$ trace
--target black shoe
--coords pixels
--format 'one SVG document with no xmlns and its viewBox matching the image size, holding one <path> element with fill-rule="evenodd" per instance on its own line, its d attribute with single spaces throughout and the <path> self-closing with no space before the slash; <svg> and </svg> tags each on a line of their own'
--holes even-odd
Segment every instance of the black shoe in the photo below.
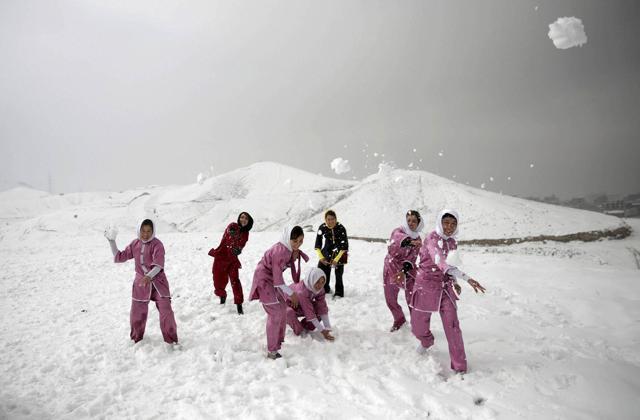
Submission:
<svg viewBox="0 0 640 420">
<path fill-rule="evenodd" d="M 236 304 L 237 308 L 238 315 L 239 314 L 244 314 L 242 304 Z"/>
<path fill-rule="evenodd" d="M 222 296 L 224 297 L 220 297 L 220 302 L 221 306 L 223 304 L 225 304 L 226 300 L 226 296 Z"/>
<path fill-rule="evenodd" d="M 267 357 L 270 359 L 275 360 L 280 358 L 283 356 L 278 352 L 268 352 Z"/>
</svg>

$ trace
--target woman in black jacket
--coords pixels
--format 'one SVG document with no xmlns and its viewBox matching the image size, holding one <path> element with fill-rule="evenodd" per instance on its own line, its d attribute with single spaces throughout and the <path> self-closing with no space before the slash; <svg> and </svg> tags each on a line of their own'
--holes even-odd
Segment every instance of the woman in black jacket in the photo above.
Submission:
<svg viewBox="0 0 640 420">
<path fill-rule="evenodd" d="M 336 276 L 334 297 L 344 297 L 344 290 L 342 277 L 344 270 L 344 266 L 347 262 L 348 244 L 348 239 L 345 227 L 337 221 L 336 213 L 332 210 L 327 210 L 324 215 L 325 222 L 319 227 L 316 238 L 315 245 L 316 252 L 320 260 L 317 266 L 326 274 L 326 281 L 324 286 L 326 294 L 331 292 L 330 283 L 331 268 L 334 267 Z"/>
</svg>

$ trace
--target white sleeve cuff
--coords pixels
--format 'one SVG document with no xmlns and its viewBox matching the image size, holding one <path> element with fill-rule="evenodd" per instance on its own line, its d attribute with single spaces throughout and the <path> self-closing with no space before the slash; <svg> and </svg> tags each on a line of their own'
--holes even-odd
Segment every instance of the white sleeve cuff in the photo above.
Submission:
<svg viewBox="0 0 640 420">
<path fill-rule="evenodd" d="M 108 240 L 111 248 L 112 253 L 114 257 L 120 252 L 118 248 L 117 247 L 115 240 L 110 239 Z"/>
<path fill-rule="evenodd" d="M 325 329 L 318 320 L 319 319 L 314 319 L 311 321 L 314 326 L 316 329 L 316 330 L 321 332 L 322 331 Z"/>
<path fill-rule="evenodd" d="M 447 270 L 447 274 L 453 276 L 457 278 L 461 278 L 466 281 L 468 281 L 469 277 L 463 272 L 456 267 L 451 267 Z"/>
<path fill-rule="evenodd" d="M 321 316 L 322 322 L 324 325 L 325 329 L 331 329 L 331 325 L 330 320 L 328 314 L 324 314 L 322 315 Z"/>
<path fill-rule="evenodd" d="M 146 275 L 151 278 L 153 279 L 162 269 L 162 267 L 155 265 L 152 270 L 148 271 Z"/>
<path fill-rule="evenodd" d="M 285 284 L 277 286 L 275 286 L 281 289 L 287 296 L 291 296 L 293 293 L 292 289 L 289 286 Z"/>
</svg>

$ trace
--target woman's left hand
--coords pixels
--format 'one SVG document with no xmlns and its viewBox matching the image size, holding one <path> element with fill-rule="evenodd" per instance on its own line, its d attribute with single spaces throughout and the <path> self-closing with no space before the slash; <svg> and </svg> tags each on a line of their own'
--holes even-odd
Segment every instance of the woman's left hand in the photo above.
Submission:
<svg viewBox="0 0 640 420">
<path fill-rule="evenodd" d="M 462 289 L 460 285 L 456 282 L 454 282 L 453 285 L 454 288 L 456 293 L 459 295 L 462 293 Z"/>
<path fill-rule="evenodd" d="M 468 281 L 469 285 L 473 288 L 476 293 L 478 293 L 478 291 L 481 291 L 483 293 L 485 293 L 485 289 L 486 290 L 480 283 L 475 280 L 471 278 Z"/>
<path fill-rule="evenodd" d="M 139 283 L 139 286 L 144 287 L 142 286 L 147 286 L 153 280 L 148 276 L 144 276 Z"/>
</svg>

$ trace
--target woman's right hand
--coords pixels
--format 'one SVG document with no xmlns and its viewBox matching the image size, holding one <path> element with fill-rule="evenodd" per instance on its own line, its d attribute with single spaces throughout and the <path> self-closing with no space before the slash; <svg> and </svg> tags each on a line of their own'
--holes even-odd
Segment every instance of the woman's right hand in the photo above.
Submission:
<svg viewBox="0 0 640 420">
<path fill-rule="evenodd" d="M 480 283 L 475 280 L 471 278 L 467 281 L 477 294 L 479 290 L 480 291 L 483 293 L 485 293 L 485 289 L 486 290 Z"/>
<path fill-rule="evenodd" d="M 403 286 L 404 284 L 404 279 L 405 275 L 404 272 L 400 271 L 394 277 L 394 282 L 399 286 Z"/>
<path fill-rule="evenodd" d="M 332 264 L 326 259 L 324 258 L 321 260 L 319 261 L 324 265 L 328 265 Z"/>
<path fill-rule="evenodd" d="M 322 333 L 322 334 L 325 339 L 325 340 L 330 341 L 334 341 L 335 339 L 335 337 L 331 335 L 330 330 L 324 330 L 320 332 Z"/>
<path fill-rule="evenodd" d="M 298 307 L 299 301 L 298 296 L 296 292 L 293 292 L 291 296 L 290 295 L 291 303 L 291 304 L 294 309 Z"/>
</svg>

